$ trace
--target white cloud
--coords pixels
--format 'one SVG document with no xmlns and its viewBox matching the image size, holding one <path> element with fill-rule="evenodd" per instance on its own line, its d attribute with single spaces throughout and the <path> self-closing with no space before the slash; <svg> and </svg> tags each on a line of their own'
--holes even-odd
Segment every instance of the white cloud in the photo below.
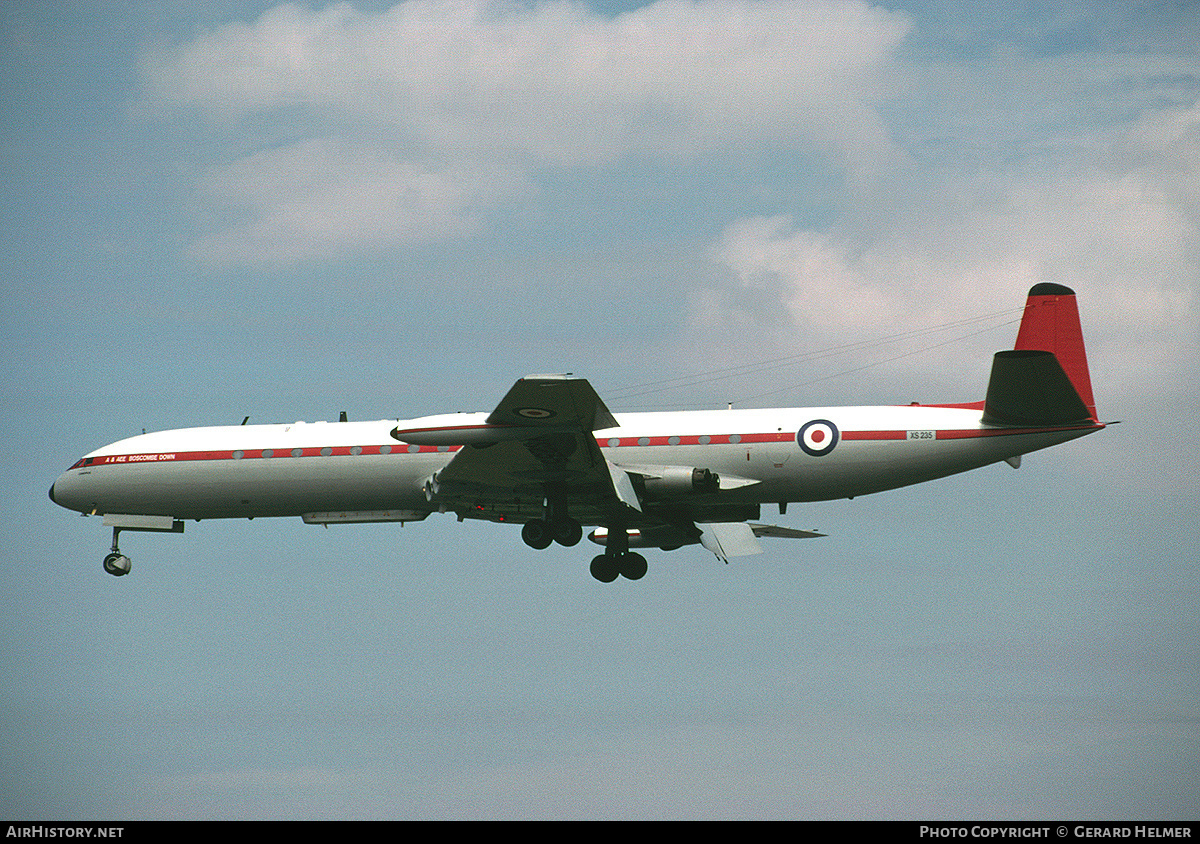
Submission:
<svg viewBox="0 0 1200 844">
<path fill-rule="evenodd" d="M 1200 216 L 1200 101 L 1188 107 L 1174 108 L 1151 112 L 1132 125 L 1114 133 L 1110 166 L 1117 167 L 1124 165 L 1142 174 L 1155 188 L 1187 209 L 1194 220 Z"/>
<path fill-rule="evenodd" d="M 483 201 L 501 199 L 479 190 L 479 175 L 523 173 L 544 166 L 608 165 L 631 157 L 689 161 L 708 153 L 773 148 L 819 150 L 858 183 L 868 184 L 898 156 L 875 106 L 895 77 L 891 56 L 911 26 L 905 16 L 859 2 L 741 2 L 664 0 L 609 18 L 561 0 L 531 5 L 472 0 L 411 0 L 374 15 L 341 3 L 319 11 L 283 4 L 253 22 L 224 25 L 182 44 L 149 52 L 142 61 L 146 102 L 155 109 L 176 108 L 206 114 L 217 128 L 249 121 L 287 120 L 291 150 L 271 151 L 216 166 L 208 180 L 218 196 L 231 191 L 252 208 L 251 222 L 196 246 L 205 255 L 303 257 L 338 248 L 440 236 L 460 226 L 457 200 L 434 204 L 426 227 L 421 214 L 392 227 L 344 225 L 340 203 L 317 202 L 311 209 L 285 195 L 296 179 L 269 175 L 292 158 L 304 158 L 320 148 L 312 139 L 337 137 L 326 185 L 314 185 L 308 194 L 345 193 L 353 160 L 390 162 L 376 191 L 383 206 L 390 183 L 411 184 L 398 170 L 440 178 L 442 191 Z M 299 180 L 313 178 L 303 161 Z M 263 190 L 233 187 L 253 181 Z"/>
<path fill-rule="evenodd" d="M 245 210 L 250 219 L 201 238 L 192 246 L 193 255 L 208 262 L 285 262 L 301 258 L 335 257 L 349 249 L 399 243 L 471 232 L 476 228 L 481 210 L 515 194 L 533 190 L 521 175 L 495 166 L 479 167 L 466 162 L 445 166 L 401 160 L 387 149 L 325 138 L 260 152 L 235 162 L 214 168 L 202 181 L 202 190 L 219 203 Z"/>
<path fill-rule="evenodd" d="M 254 23 L 223 26 L 184 45 L 151 53 L 144 63 L 148 93 L 161 100 L 196 107 L 226 118 L 300 105 L 350 121 L 393 128 L 397 137 L 447 150 L 515 154 L 553 163 L 595 162 L 647 151 L 687 154 L 748 139 L 813 138 L 852 157 L 888 150 L 889 142 L 869 107 L 883 89 L 889 56 L 910 28 L 906 16 L 856 2 L 790 3 L 663 0 L 610 19 L 573 2 L 549 2 L 530 6 L 474 0 L 411 0 L 379 14 L 361 13 L 342 3 L 317 12 L 286 4 L 270 11 Z"/>
</svg>

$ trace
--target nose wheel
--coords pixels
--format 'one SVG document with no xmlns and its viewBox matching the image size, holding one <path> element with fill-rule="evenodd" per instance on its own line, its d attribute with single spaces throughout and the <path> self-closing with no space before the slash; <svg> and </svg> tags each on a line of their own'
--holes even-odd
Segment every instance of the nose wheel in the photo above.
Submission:
<svg viewBox="0 0 1200 844">
<path fill-rule="evenodd" d="M 106 572 L 114 576 L 122 576 L 128 574 L 131 570 L 131 563 L 130 558 L 117 552 L 107 554 L 103 561 L 103 567 Z"/>
</svg>

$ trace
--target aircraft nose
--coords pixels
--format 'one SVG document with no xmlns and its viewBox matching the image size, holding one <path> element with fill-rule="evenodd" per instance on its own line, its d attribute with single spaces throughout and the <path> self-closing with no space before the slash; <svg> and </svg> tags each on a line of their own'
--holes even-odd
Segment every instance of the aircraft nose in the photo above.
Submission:
<svg viewBox="0 0 1200 844">
<path fill-rule="evenodd" d="M 57 477 L 48 490 L 48 496 L 53 503 L 65 509 L 77 512 L 86 512 L 91 508 L 95 493 L 87 477 L 69 469 Z"/>
<path fill-rule="evenodd" d="M 54 504 L 71 510 L 76 509 L 76 501 L 74 500 L 77 496 L 73 494 L 73 484 L 63 476 L 59 476 L 51 486 L 48 493 L 50 499 Z"/>
</svg>

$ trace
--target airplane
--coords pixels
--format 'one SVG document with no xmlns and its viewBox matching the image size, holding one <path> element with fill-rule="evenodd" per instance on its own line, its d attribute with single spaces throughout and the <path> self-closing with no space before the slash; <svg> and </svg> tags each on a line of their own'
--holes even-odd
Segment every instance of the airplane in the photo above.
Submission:
<svg viewBox="0 0 1200 844">
<path fill-rule="evenodd" d="M 129 574 L 132 562 L 118 549 L 121 531 L 182 532 L 185 520 L 299 516 L 308 524 L 422 521 L 432 513 L 521 525 L 523 542 L 535 549 L 578 544 L 585 525 L 594 527 L 587 537 L 605 549 L 591 561 L 590 572 L 600 582 L 643 578 L 649 565 L 637 548 L 670 550 L 698 543 L 722 560 L 762 552 L 760 537 L 814 538 L 822 533 L 759 523 L 761 507 L 849 498 L 924 482 L 1003 461 L 1018 468 L 1022 455 L 1097 432 L 1107 425 L 1098 421 L 1075 296 L 1063 285 L 1041 282 L 1030 289 L 1014 349 L 995 353 L 984 400 L 955 404 L 612 413 L 586 379 L 569 375 L 532 375 L 519 379 L 490 413 L 456 413 L 401 420 L 322 422 L 204 427 L 146 433 L 113 443 L 86 454 L 54 481 L 49 493 L 52 502 L 85 515 L 101 515 L 114 536 L 102 568 L 114 576 Z"/>
</svg>

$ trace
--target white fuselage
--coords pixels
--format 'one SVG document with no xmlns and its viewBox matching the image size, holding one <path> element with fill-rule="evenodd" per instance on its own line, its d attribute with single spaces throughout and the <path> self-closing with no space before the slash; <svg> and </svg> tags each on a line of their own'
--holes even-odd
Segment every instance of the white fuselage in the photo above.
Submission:
<svg viewBox="0 0 1200 844">
<path fill-rule="evenodd" d="M 89 453 L 54 482 L 50 495 L 56 503 L 78 512 L 156 515 L 187 519 L 299 516 L 314 513 L 400 511 L 416 519 L 439 508 L 428 501 L 422 486 L 464 446 L 406 444 L 390 436 L 395 428 L 418 428 L 436 418 L 438 425 L 481 425 L 488 414 L 461 414 L 412 420 L 254 425 L 181 429 L 146 434 L 122 440 Z M 721 476 L 752 481 L 717 493 L 732 503 L 803 502 L 852 497 L 943 477 L 1058 444 L 1104 428 L 1093 422 L 1063 427 L 1017 428 L 986 425 L 978 408 L 924 406 L 808 408 L 617 414 L 620 427 L 594 432 L 605 458 L 620 467 L 661 466 L 706 468 Z M 802 429 L 807 431 L 807 442 L 797 440 Z"/>
</svg>

